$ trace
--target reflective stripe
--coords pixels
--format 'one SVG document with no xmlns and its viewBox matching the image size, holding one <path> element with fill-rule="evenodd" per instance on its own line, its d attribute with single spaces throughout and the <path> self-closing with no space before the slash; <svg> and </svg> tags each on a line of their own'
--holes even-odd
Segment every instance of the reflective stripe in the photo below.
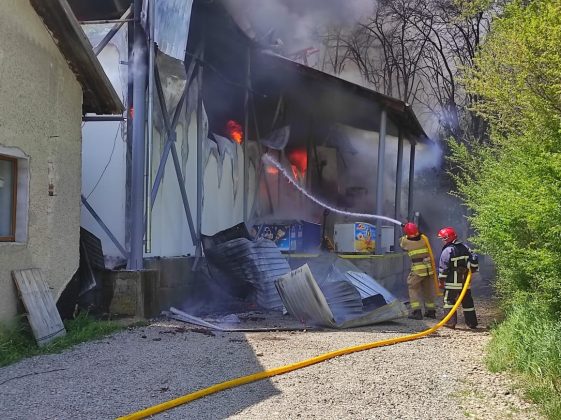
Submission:
<svg viewBox="0 0 561 420">
<path fill-rule="evenodd" d="M 455 305 L 448 304 L 446 304 L 444 305 L 443 306 L 444 309 L 449 309 L 453 307 Z"/>
<path fill-rule="evenodd" d="M 439 277 L 438 275 L 439 278 L 445 279 L 447 278 L 447 274 L 439 273 Z"/>
<path fill-rule="evenodd" d="M 461 290 L 463 287 L 463 285 L 458 283 L 445 283 L 445 289 L 456 290 Z"/>
<path fill-rule="evenodd" d="M 419 306 L 421 306 L 419 301 L 412 301 L 411 300 L 410 305 L 412 309 L 417 309 L 421 307 Z"/>
<path fill-rule="evenodd" d="M 431 266 L 430 262 L 416 262 L 411 264 L 411 267 L 425 267 L 430 268 Z"/>
<path fill-rule="evenodd" d="M 475 308 L 473 307 L 471 308 L 463 308 L 464 313 L 465 312 L 468 312 L 475 311 Z"/>
<path fill-rule="evenodd" d="M 428 308 L 433 309 L 437 306 L 433 303 L 425 302 L 425 307 Z"/>
<path fill-rule="evenodd" d="M 424 273 L 427 271 L 431 274 L 433 273 L 431 267 L 423 266 L 418 266 L 416 267 L 411 267 L 411 270 L 417 273 L 421 272 Z"/>
<path fill-rule="evenodd" d="M 411 256 L 413 256 L 425 253 L 429 256 L 429 252 L 428 248 L 423 248 L 419 249 L 408 251 L 408 255 Z"/>
<path fill-rule="evenodd" d="M 465 259 L 467 260 L 469 257 L 470 256 L 462 256 L 458 257 L 454 257 L 450 259 L 450 261 L 455 262 L 460 260 Z"/>
</svg>

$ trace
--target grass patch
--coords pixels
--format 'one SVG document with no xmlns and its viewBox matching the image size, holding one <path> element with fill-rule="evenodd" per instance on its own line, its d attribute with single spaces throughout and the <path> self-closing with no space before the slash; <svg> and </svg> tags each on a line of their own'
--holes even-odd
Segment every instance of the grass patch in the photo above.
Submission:
<svg viewBox="0 0 561 420">
<path fill-rule="evenodd" d="M 14 363 L 24 358 L 42 354 L 58 353 L 77 344 L 97 339 L 124 328 L 122 326 L 112 321 L 100 321 L 93 318 L 87 314 L 84 313 L 79 315 L 74 320 L 69 320 L 64 322 L 66 328 L 67 334 L 40 348 L 36 344 L 28 324 L 21 319 L 16 322 L 14 326 L 7 328 L 6 327 L 0 328 L 0 367 Z"/>
<path fill-rule="evenodd" d="M 515 304 L 508 313 L 506 319 L 493 330 L 492 337 L 488 350 L 487 365 L 491 371 L 509 371 L 515 373 L 519 380 L 520 386 L 526 391 L 526 395 L 533 401 L 539 405 L 545 415 L 550 419 L 561 419 L 561 323 L 537 303 L 528 303 L 522 304 Z"/>
</svg>

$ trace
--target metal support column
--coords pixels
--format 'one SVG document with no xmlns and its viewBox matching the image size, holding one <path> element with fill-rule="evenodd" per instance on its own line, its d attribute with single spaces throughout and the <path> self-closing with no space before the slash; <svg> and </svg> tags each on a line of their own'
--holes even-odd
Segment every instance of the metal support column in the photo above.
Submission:
<svg viewBox="0 0 561 420">
<path fill-rule="evenodd" d="M 384 170 L 385 152 L 386 138 L 387 116 L 387 110 L 382 109 L 380 117 L 379 139 L 378 152 L 377 177 L 376 196 L 376 214 L 380 216 L 383 212 L 384 190 Z M 378 219 L 376 223 L 376 254 L 381 254 L 382 252 L 381 240 L 382 236 L 382 225 L 381 220 Z"/>
<path fill-rule="evenodd" d="M 153 115 L 154 93 L 154 77 L 155 55 L 155 43 L 154 39 L 155 23 L 155 0 L 150 0 L 149 5 L 148 21 L 149 29 L 149 37 L 148 41 L 149 45 L 148 72 L 148 99 L 147 122 L 146 162 L 145 171 L 145 184 L 144 211 L 146 215 L 145 222 L 145 237 L 144 250 L 147 254 L 151 252 L 152 232 L 152 207 L 149 192 L 150 194 L 152 183 L 152 165 L 153 159 L 152 155 L 153 135 Z"/>
<path fill-rule="evenodd" d="M 247 65 L 246 72 L 246 86 L 244 102 L 244 135 L 242 147 L 243 151 L 243 218 L 244 222 L 248 222 L 249 179 L 248 164 L 249 164 L 247 143 L 249 135 L 249 95 L 251 71 L 250 63 L 251 59 L 251 51 L 248 47 L 247 51 L 246 64 Z M 255 201 L 257 197 L 255 195 L 253 206 L 255 206 Z M 256 177 L 256 183 L 257 181 L 257 175 Z"/>
<path fill-rule="evenodd" d="M 403 180 L 403 133 L 401 129 L 398 129 L 398 145 L 397 156 L 396 179 L 395 197 L 395 201 L 394 220 L 401 220 L 401 203 L 402 191 L 401 191 Z M 401 233 L 398 227 L 396 225 L 394 232 L 394 249 L 398 249 L 399 243 L 399 238 Z"/>
<path fill-rule="evenodd" d="M 197 220 L 196 221 L 196 236 L 197 240 L 195 254 L 198 260 L 202 255 L 202 248 L 201 237 L 203 210 L 204 169 L 203 166 L 203 145 L 207 133 L 204 132 L 203 121 L 204 123 L 203 112 L 203 66 L 199 64 L 197 75 L 198 96 L 197 99 L 197 142 L 196 165 L 197 172 L 196 185 L 197 186 L 196 191 L 197 196 L 196 209 Z M 201 42 L 202 48 L 200 54 L 201 61 L 204 60 L 204 34 Z"/>
<path fill-rule="evenodd" d="M 133 68 L 132 64 L 133 60 L 134 32 L 134 24 L 130 21 L 127 25 L 127 73 L 126 126 L 126 148 L 125 163 L 126 167 L 125 192 L 125 247 L 130 253 L 131 243 L 131 222 L 132 218 L 131 214 L 131 188 L 132 176 L 131 172 L 132 166 L 132 154 L 133 132 L 132 128 L 133 98 Z"/>
<path fill-rule="evenodd" d="M 144 207 L 144 192 L 145 136 L 146 83 L 147 69 L 147 52 L 146 35 L 140 23 L 142 0 L 134 0 L 134 40 L 133 63 L 134 68 L 133 89 L 133 128 L 131 182 L 131 247 L 127 269 L 132 270 L 143 270 Z"/>
<path fill-rule="evenodd" d="M 415 161 L 415 143 L 411 140 L 410 153 L 410 164 L 409 171 L 408 194 L 408 219 L 413 221 L 413 201 L 414 183 Z"/>
</svg>

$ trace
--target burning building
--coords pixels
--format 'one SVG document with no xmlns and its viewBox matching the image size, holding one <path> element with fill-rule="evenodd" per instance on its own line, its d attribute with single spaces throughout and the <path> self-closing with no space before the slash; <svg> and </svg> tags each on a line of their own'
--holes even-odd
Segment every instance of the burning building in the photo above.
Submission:
<svg viewBox="0 0 561 420">
<path fill-rule="evenodd" d="M 412 201 L 415 148 L 429 141 L 410 107 L 402 102 L 288 59 L 263 48 L 240 28 L 221 2 L 177 1 L 160 2 L 134 1 L 128 12 L 129 3 L 114 5 L 113 12 L 137 21 L 122 20 L 108 33 L 89 33 L 103 64 L 127 103 L 127 122 L 122 139 L 104 145 L 111 165 L 100 157 L 100 146 L 91 147 L 99 124 L 121 124 L 91 117 L 85 125 L 84 160 L 91 165 L 84 171 L 85 201 L 82 223 L 101 238 L 106 255 L 122 260 L 129 270 L 153 269 L 159 271 L 161 307 L 177 304 L 188 292 L 192 270 L 204 256 L 201 239 L 244 221 L 249 227 L 286 221 L 303 221 L 321 227 L 315 251 L 324 236 L 333 237 L 336 225 L 364 221 L 350 215 L 325 214 L 324 209 L 306 198 L 285 177 L 286 172 L 298 186 L 332 206 L 354 213 L 375 213 L 401 220 L 412 217 L 414 209 Z M 371 232 L 372 252 L 363 256 L 362 267 L 377 278 L 401 276 L 405 259 L 395 248 L 396 229 L 378 222 Z M 82 21 L 99 18 L 99 2 L 69 1 Z M 263 161 L 265 153 L 280 163 L 278 167 Z M 114 177 L 104 176 L 106 168 Z"/>
</svg>

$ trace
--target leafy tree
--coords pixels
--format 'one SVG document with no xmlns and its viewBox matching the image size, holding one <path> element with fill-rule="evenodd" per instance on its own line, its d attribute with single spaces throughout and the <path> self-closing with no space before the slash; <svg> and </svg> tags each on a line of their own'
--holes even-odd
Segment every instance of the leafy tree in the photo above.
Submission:
<svg viewBox="0 0 561 420">
<path fill-rule="evenodd" d="M 452 157 L 459 194 L 473 211 L 471 221 L 476 233 L 474 240 L 481 250 L 494 258 L 498 272 L 497 289 L 502 297 L 507 315 L 506 321 L 495 331 L 490 350 L 490 366 L 499 369 L 509 368 L 527 375 L 531 389 L 530 395 L 542 403 L 549 418 L 561 418 L 561 268 L 561 0 L 536 0 L 529 2 L 517 0 L 507 7 L 503 17 L 497 20 L 467 75 L 466 90 L 479 98 L 472 108 L 489 123 L 490 143 L 484 148 L 451 142 Z"/>
</svg>

